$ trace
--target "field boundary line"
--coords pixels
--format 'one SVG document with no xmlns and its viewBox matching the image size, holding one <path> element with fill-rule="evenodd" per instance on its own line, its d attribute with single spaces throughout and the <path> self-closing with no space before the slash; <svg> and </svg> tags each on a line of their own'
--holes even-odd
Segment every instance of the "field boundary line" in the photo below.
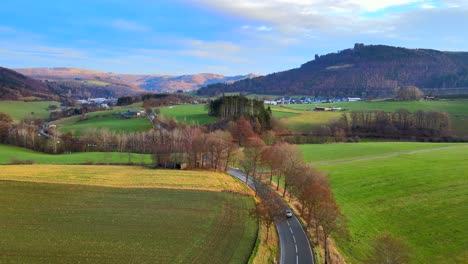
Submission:
<svg viewBox="0 0 468 264">
<path fill-rule="evenodd" d="M 435 151 L 453 149 L 464 148 L 468 148 L 468 145 L 464 145 L 462 146 L 453 146 L 434 148 L 417 150 L 403 151 L 385 154 L 370 156 L 366 156 L 348 159 L 344 159 L 328 161 L 316 162 L 308 163 L 309 166 L 328 165 L 335 164 L 352 162 L 359 161 L 365 161 L 385 158 L 394 157 L 406 154 L 410 154 L 425 153 Z"/>
</svg>

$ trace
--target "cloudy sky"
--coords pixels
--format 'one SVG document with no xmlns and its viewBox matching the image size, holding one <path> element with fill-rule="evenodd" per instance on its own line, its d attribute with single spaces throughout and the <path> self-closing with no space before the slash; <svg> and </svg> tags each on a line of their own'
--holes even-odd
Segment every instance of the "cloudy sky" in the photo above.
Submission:
<svg viewBox="0 0 468 264">
<path fill-rule="evenodd" d="M 121 73 L 142 73 L 183 74 L 209 72 L 231 75 L 251 73 L 265 74 L 298 67 L 304 62 L 312 60 L 315 54 L 320 55 L 352 47 L 354 43 L 381 44 L 414 48 L 428 48 L 455 51 L 468 51 L 468 0 L 131 0 L 72 0 L 17 0 L 2 2 L 0 13 L 0 66 L 13 68 L 28 67 L 74 67 Z"/>
</svg>

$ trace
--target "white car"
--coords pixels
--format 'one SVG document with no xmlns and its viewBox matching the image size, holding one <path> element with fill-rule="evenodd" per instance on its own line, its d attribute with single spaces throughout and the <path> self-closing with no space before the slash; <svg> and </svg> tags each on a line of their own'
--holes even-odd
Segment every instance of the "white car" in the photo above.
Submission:
<svg viewBox="0 0 468 264">
<path fill-rule="evenodd" d="M 285 214 L 287 218 L 291 218 L 293 215 L 291 211 L 291 209 L 290 211 L 289 209 L 285 211 Z"/>
</svg>

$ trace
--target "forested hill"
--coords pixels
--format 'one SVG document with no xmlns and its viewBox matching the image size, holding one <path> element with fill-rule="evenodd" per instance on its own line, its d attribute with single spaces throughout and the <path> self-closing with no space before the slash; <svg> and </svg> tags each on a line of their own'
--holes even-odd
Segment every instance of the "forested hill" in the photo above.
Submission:
<svg viewBox="0 0 468 264">
<path fill-rule="evenodd" d="M 446 52 L 424 49 L 410 49 L 379 45 L 370 45 L 356 44 L 354 48 L 321 56 L 316 55 L 314 60 L 304 64 L 299 68 L 255 78 L 243 80 L 230 84 L 215 84 L 199 89 L 199 95 L 213 95 L 225 92 L 247 92 L 261 94 L 294 95 L 295 94 L 323 96 L 366 96 L 379 97 L 391 95 L 396 87 L 402 86 L 413 85 L 435 93 L 468 93 L 468 52 Z"/>
<path fill-rule="evenodd" d="M 0 67 L 0 100 L 14 100 L 35 99 L 56 100 L 58 99 L 58 95 L 54 93 L 49 89 L 48 85 L 42 82 L 25 76 L 12 70 L 6 68 Z"/>
</svg>

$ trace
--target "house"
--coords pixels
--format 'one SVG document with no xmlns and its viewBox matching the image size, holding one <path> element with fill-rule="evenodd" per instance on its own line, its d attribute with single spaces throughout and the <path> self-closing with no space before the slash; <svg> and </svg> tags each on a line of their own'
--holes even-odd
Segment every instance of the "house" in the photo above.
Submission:
<svg viewBox="0 0 468 264">
<path fill-rule="evenodd" d="M 115 113 L 118 114 L 119 114 L 121 119 L 135 118 L 142 117 L 146 116 L 146 112 L 145 111 L 133 110 L 129 110 L 125 112 Z"/>
</svg>

